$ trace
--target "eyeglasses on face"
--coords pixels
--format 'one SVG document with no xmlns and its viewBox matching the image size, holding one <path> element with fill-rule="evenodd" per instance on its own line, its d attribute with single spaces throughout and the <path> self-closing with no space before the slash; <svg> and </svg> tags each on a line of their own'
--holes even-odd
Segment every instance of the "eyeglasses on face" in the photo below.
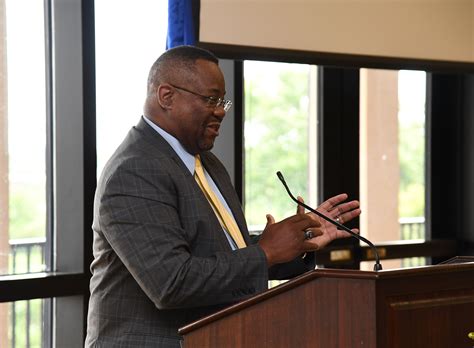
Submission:
<svg viewBox="0 0 474 348">
<path fill-rule="evenodd" d="M 210 107 L 216 108 L 222 106 L 224 110 L 226 112 L 230 109 L 232 105 L 232 101 L 228 100 L 215 96 L 205 96 L 187 89 L 177 86 L 173 84 L 169 83 L 171 86 L 177 89 L 190 93 L 199 97 L 206 101 L 206 105 Z"/>
</svg>

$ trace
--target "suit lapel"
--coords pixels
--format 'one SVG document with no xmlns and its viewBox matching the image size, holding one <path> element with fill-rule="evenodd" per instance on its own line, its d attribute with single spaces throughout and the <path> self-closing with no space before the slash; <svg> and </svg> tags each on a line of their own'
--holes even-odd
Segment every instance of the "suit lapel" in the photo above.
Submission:
<svg viewBox="0 0 474 348">
<path fill-rule="evenodd" d="M 158 132 L 153 129 L 146 123 L 142 117 L 139 122 L 135 128 L 137 130 L 144 135 L 144 139 L 151 144 L 156 147 L 161 152 L 173 159 L 182 170 L 187 173 L 192 177 L 187 167 L 186 166 L 171 146 Z"/>
</svg>

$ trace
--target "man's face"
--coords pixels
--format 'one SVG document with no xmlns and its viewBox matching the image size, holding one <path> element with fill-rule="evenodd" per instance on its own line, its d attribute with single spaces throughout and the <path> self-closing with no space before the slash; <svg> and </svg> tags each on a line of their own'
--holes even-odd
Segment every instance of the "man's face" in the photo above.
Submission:
<svg viewBox="0 0 474 348">
<path fill-rule="evenodd" d="M 175 135 L 189 153 L 195 154 L 210 150 L 213 146 L 216 138 L 219 134 L 220 125 L 225 115 L 225 112 L 222 106 L 216 107 L 208 105 L 206 98 L 200 96 L 218 97 L 223 98 L 225 94 L 225 83 L 223 75 L 219 67 L 214 63 L 204 60 L 197 60 L 195 64 L 197 72 L 189 85 L 176 85 L 182 88 L 175 88 L 176 97 L 175 101 L 174 116 Z M 189 91 L 202 95 L 201 96 L 194 94 Z"/>
</svg>

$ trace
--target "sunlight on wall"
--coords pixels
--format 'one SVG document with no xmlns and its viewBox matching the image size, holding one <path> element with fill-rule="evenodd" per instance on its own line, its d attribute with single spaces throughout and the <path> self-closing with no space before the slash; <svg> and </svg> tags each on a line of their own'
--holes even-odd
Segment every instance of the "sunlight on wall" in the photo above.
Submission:
<svg viewBox="0 0 474 348">
<path fill-rule="evenodd" d="M 97 171 L 99 176 L 105 163 L 123 139 L 132 126 L 136 125 L 141 115 L 146 93 L 146 83 L 149 69 L 158 56 L 165 51 L 167 28 L 167 1 L 146 0 L 134 1 L 132 7 L 130 1 L 120 0 L 95 0 L 96 29 L 96 78 L 97 100 Z"/>
</svg>

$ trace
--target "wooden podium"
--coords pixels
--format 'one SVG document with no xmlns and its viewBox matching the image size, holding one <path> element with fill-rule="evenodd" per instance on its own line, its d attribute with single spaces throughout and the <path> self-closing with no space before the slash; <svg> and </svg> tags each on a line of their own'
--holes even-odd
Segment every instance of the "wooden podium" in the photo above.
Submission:
<svg viewBox="0 0 474 348">
<path fill-rule="evenodd" d="M 357 347 L 372 348 L 396 347 L 405 348 L 412 347 L 449 348 L 474 347 L 474 340 L 468 337 L 474 334 L 474 262 L 469 262 L 375 272 L 350 270 L 320 269 L 306 273 L 286 283 L 181 328 L 179 332 L 184 338 L 184 347 L 243 347 L 247 348 L 258 347 L 318 347 L 329 348 L 333 347 L 350 348 Z"/>
</svg>

